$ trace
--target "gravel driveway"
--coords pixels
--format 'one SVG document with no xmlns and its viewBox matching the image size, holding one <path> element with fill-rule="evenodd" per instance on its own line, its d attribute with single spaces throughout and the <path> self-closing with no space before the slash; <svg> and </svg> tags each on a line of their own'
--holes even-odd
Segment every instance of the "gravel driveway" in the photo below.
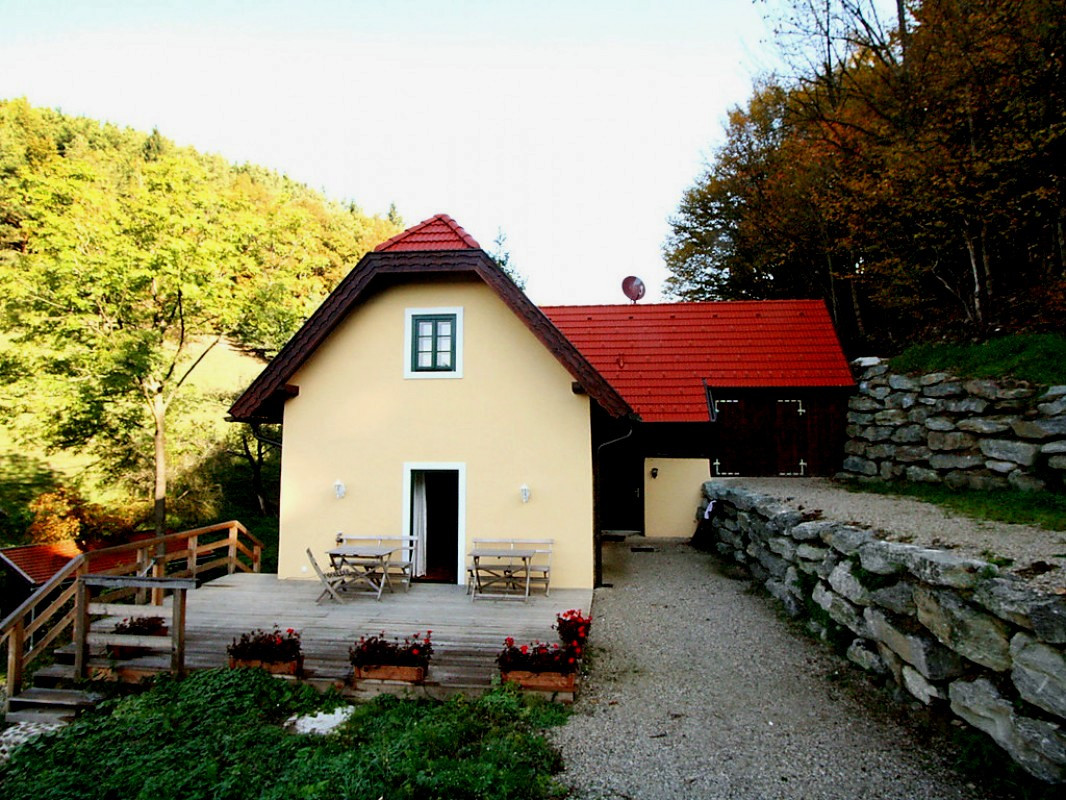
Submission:
<svg viewBox="0 0 1066 800">
<path fill-rule="evenodd" d="M 855 695 L 853 669 L 830 654 L 825 646 L 792 631 L 768 598 L 750 592 L 748 581 L 727 578 L 711 557 L 675 540 L 637 540 L 655 552 L 631 552 L 632 541 L 605 545 L 605 580 L 614 584 L 595 592 L 591 671 L 569 722 L 551 734 L 564 755 L 566 770 L 560 778 L 579 798 L 730 798 L 879 799 L 977 798 L 986 796 L 944 767 L 941 757 L 920 745 L 907 728 L 861 706 Z"/>
</svg>

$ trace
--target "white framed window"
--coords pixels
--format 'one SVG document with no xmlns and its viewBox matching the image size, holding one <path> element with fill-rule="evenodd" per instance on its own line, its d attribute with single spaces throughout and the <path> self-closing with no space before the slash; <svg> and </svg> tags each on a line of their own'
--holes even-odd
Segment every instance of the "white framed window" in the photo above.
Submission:
<svg viewBox="0 0 1066 800">
<path fill-rule="evenodd" d="M 461 378 L 463 374 L 463 307 L 439 307 L 435 308 L 405 308 L 404 359 L 404 378 L 411 379 Z"/>
</svg>

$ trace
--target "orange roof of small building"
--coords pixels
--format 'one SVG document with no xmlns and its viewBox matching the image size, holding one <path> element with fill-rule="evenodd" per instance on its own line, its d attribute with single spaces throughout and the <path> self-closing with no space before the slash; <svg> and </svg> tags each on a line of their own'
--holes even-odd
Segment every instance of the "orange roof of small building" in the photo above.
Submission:
<svg viewBox="0 0 1066 800">
<path fill-rule="evenodd" d="M 425 251 L 440 250 L 480 250 L 478 242 L 447 214 L 438 214 L 402 232 L 377 246 L 373 252 Z"/>
<path fill-rule="evenodd" d="M 704 381 L 712 388 L 853 387 L 853 377 L 824 303 L 817 300 L 776 300 L 622 305 L 541 307 L 543 312 L 622 396 L 645 422 L 707 421 L 708 413 Z"/>
<path fill-rule="evenodd" d="M 82 555 L 82 551 L 74 541 L 66 540 L 57 542 L 11 547 L 0 550 L 0 557 L 7 561 L 28 581 L 34 585 L 43 584 L 68 563 L 78 556 Z"/>
</svg>

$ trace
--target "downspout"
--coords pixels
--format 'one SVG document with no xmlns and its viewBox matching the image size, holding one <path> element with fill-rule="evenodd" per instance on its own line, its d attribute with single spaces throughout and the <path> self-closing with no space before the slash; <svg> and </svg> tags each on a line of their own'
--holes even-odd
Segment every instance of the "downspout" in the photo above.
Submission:
<svg viewBox="0 0 1066 800">
<path fill-rule="evenodd" d="M 602 480 L 602 471 L 601 467 L 602 451 L 605 447 L 621 442 L 632 436 L 635 428 L 631 425 L 627 433 L 615 439 L 604 442 L 597 446 L 595 467 L 596 471 L 596 478 L 594 485 L 594 587 L 606 586 L 602 580 L 602 541 L 601 518 L 601 498 L 602 494 L 600 484 Z"/>
<path fill-rule="evenodd" d="M 259 423 L 249 422 L 249 426 L 254 438 L 261 443 L 274 447 L 280 450 L 282 447 L 282 441 L 271 439 L 264 436 L 260 433 Z"/>
</svg>

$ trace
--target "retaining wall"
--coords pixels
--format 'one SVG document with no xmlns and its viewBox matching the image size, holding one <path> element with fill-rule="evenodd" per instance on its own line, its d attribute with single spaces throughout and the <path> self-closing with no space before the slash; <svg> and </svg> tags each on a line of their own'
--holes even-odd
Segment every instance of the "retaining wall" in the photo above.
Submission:
<svg viewBox="0 0 1066 800">
<path fill-rule="evenodd" d="M 999 576 L 995 565 L 946 552 L 877 538 L 870 530 L 810 517 L 767 496 L 711 481 L 703 485 L 704 503 L 716 501 L 704 545 L 745 566 L 793 618 L 803 619 L 811 632 L 839 643 L 850 661 L 864 670 L 887 676 L 924 704 L 941 706 L 990 736 L 1030 773 L 1047 782 L 1066 782 L 1066 596 L 1039 593 L 1016 578 Z"/>
<path fill-rule="evenodd" d="M 944 372 L 915 375 L 890 373 L 887 364 L 877 359 L 861 359 L 854 363 L 859 372 L 857 394 L 850 398 L 843 476 L 863 480 L 942 482 L 950 486 L 980 489 L 1013 487 L 1025 490 L 1062 489 L 1066 472 L 1066 386 L 1041 387 L 1021 381 L 963 380 Z"/>
</svg>

